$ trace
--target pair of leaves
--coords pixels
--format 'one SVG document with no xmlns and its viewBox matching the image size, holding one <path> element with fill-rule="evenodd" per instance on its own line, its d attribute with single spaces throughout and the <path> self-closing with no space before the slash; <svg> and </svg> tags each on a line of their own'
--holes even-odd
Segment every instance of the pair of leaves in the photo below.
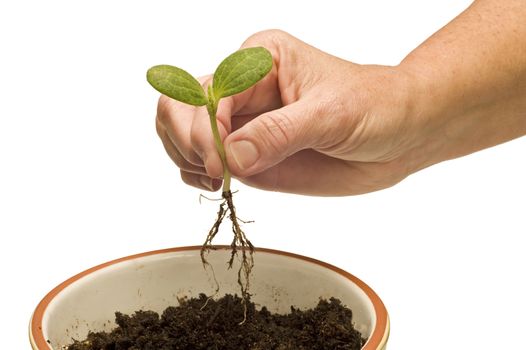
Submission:
<svg viewBox="0 0 526 350">
<path fill-rule="evenodd" d="M 242 92 L 255 84 L 263 78 L 272 68 L 272 57 L 269 51 L 262 47 L 255 47 L 240 50 L 232 54 L 222 61 L 215 71 L 213 78 L 212 90 L 214 100 L 217 101 L 221 98 L 233 95 Z M 208 99 L 200 83 L 191 75 L 187 72 L 177 67 L 166 65 L 158 65 L 149 69 L 147 73 L 147 79 L 150 84 L 161 93 L 181 102 L 196 106 L 202 106 L 208 104 Z"/>
</svg>

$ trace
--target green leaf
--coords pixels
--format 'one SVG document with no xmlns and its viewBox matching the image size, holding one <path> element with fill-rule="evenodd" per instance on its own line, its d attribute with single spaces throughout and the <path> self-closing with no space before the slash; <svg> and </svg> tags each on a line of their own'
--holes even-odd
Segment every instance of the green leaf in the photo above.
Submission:
<svg viewBox="0 0 526 350">
<path fill-rule="evenodd" d="M 217 68 L 213 77 L 213 89 L 216 100 L 242 92 L 255 84 L 259 81 L 271 70 L 273 62 L 272 56 L 268 50 L 262 47 L 256 47 L 239 50 L 227 57 Z"/>
<path fill-rule="evenodd" d="M 200 83 L 191 75 L 187 72 L 177 67 L 166 65 L 158 65 L 149 69 L 147 73 L 147 80 L 153 87 L 161 93 L 181 102 L 196 106 L 202 106 L 207 104 L 208 100 Z"/>
</svg>

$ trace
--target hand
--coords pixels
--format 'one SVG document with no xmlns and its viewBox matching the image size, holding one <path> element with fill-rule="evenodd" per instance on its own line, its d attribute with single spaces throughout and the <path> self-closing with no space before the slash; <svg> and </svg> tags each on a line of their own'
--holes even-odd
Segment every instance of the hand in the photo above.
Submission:
<svg viewBox="0 0 526 350">
<path fill-rule="evenodd" d="M 268 190 L 317 195 L 345 195 L 365 193 L 392 186 L 414 172 L 436 163 L 468 154 L 525 135 L 526 127 L 526 2 L 519 0 L 477 0 L 463 13 L 412 52 L 396 67 L 357 65 L 326 54 L 281 31 L 267 31 L 251 36 L 243 46 L 264 46 L 272 52 L 275 64 L 271 73 L 257 85 L 241 94 L 220 101 L 218 119 L 226 151 L 227 161 L 232 174 L 246 184 Z M 185 106 L 161 96 L 157 118 L 157 129 L 169 154 L 180 168 L 183 180 L 192 185 L 213 190 L 219 189 L 222 166 L 215 148 L 206 111 Z"/>
<path fill-rule="evenodd" d="M 218 112 L 219 127 L 226 148 L 228 165 L 233 175 L 245 184 L 268 190 L 316 195 L 344 195 L 364 193 L 392 186 L 420 167 L 414 150 L 425 135 L 416 136 L 411 119 L 411 109 L 409 76 L 393 67 L 356 65 L 327 54 L 283 32 L 274 30 L 256 34 L 247 40 L 242 47 L 263 46 L 270 50 L 274 59 L 274 66 L 269 75 L 254 87 L 241 94 L 221 100 Z M 213 141 L 206 109 L 188 106 L 161 95 L 156 122 L 158 133 L 169 155 L 180 168 L 183 180 L 190 185 L 216 191 L 221 185 L 222 166 Z M 210 82 L 210 76 L 202 79 L 204 86 Z"/>
</svg>

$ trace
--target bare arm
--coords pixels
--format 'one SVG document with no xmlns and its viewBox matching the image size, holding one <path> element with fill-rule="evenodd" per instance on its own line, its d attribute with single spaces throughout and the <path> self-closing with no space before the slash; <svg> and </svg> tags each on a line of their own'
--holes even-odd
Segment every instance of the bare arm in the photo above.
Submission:
<svg viewBox="0 0 526 350">
<path fill-rule="evenodd" d="M 414 108 L 416 127 L 424 133 L 426 141 L 422 140 L 422 151 L 427 154 L 418 156 L 424 160 L 422 167 L 444 160 L 461 156 L 513 139 L 526 134 L 526 1 L 516 0 L 501 1 L 497 0 L 480 0 L 474 2 L 471 7 L 430 38 L 406 57 L 398 67 L 413 77 Z"/>
</svg>

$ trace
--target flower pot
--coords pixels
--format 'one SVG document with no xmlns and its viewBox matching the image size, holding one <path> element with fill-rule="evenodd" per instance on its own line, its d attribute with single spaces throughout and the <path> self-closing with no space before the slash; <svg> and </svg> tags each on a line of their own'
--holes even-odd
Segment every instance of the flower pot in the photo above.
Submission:
<svg viewBox="0 0 526 350">
<path fill-rule="evenodd" d="M 178 304 L 178 298 L 196 296 L 200 293 L 214 294 L 215 286 L 212 276 L 204 272 L 200 257 L 200 247 L 194 246 L 160 250 L 129 256 L 102 264 L 75 275 L 52 290 L 44 297 L 35 310 L 30 323 L 30 339 L 33 349 L 59 349 L 77 339 L 84 339 L 89 331 L 110 331 L 114 326 L 114 312 L 131 313 L 140 309 L 161 312 L 168 306 Z M 250 286 L 251 298 L 257 305 L 266 306 L 272 312 L 287 313 L 292 305 L 299 308 L 313 308 L 320 298 L 336 297 L 352 310 L 354 325 L 368 340 L 362 349 L 369 350 L 385 350 L 389 332 L 389 321 L 387 312 L 382 302 L 375 292 L 363 282 L 344 270 L 314 259 L 281 251 L 259 248 L 255 254 L 255 265 Z M 210 252 L 207 259 L 214 267 L 216 278 L 220 285 L 219 295 L 240 293 L 235 270 L 228 270 L 226 266 L 230 253 L 228 247 L 222 246 Z"/>
</svg>

